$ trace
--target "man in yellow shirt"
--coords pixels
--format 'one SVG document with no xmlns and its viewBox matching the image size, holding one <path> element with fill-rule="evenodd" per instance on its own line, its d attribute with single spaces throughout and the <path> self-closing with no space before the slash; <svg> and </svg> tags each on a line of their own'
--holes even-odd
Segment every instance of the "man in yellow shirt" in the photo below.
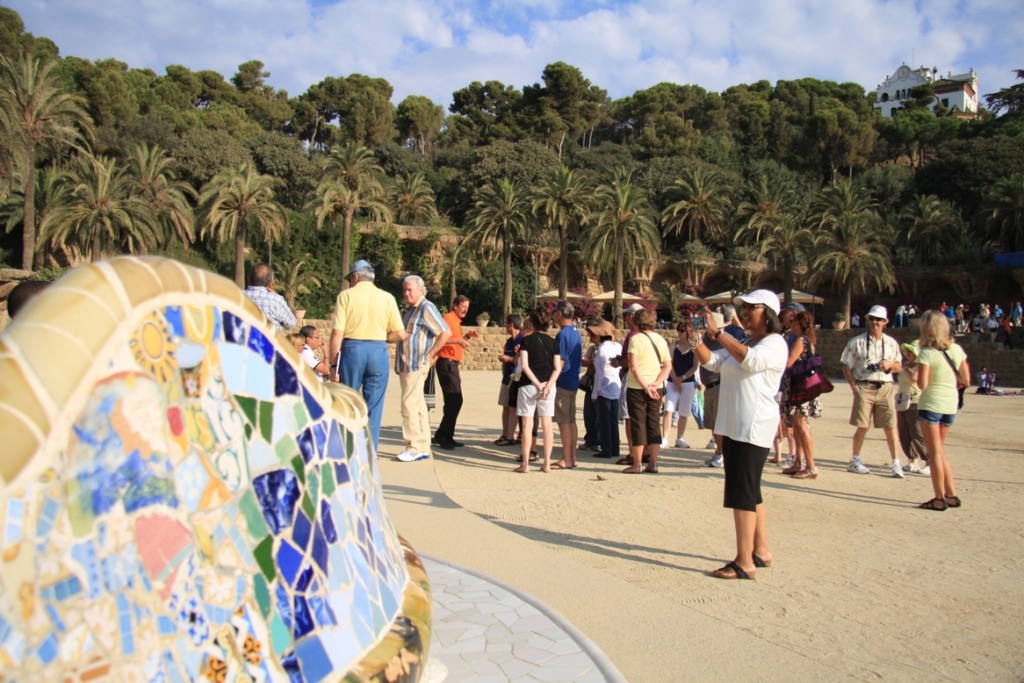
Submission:
<svg viewBox="0 0 1024 683">
<path fill-rule="evenodd" d="M 387 344 L 405 340 L 406 334 L 395 297 L 375 286 L 373 282 L 375 275 L 372 267 L 366 260 L 357 260 L 348 275 L 350 288 L 339 293 L 336 302 L 328 357 L 335 360 L 331 373 L 331 381 L 340 381 L 362 394 L 367 406 L 374 451 L 378 450 L 383 404 L 389 376 L 389 359 Z"/>
</svg>

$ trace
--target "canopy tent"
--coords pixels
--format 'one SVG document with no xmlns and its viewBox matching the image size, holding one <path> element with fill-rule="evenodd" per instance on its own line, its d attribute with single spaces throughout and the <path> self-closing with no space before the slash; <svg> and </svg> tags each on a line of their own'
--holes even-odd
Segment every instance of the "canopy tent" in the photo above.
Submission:
<svg viewBox="0 0 1024 683">
<path fill-rule="evenodd" d="M 718 304 L 733 303 L 735 295 L 732 291 L 727 290 L 707 297 L 702 298 L 704 302 L 710 304 Z"/>
<path fill-rule="evenodd" d="M 705 301 L 699 297 L 684 293 L 679 296 L 679 301 L 683 304 L 697 304 Z"/>
<path fill-rule="evenodd" d="M 805 304 L 823 304 L 825 300 L 822 297 L 797 290 L 792 290 L 791 295 L 791 300 L 798 303 Z M 784 301 L 785 292 L 779 292 L 778 294 L 780 301 Z"/>
<path fill-rule="evenodd" d="M 559 293 L 557 289 L 553 289 L 538 295 L 534 298 L 539 302 L 557 301 L 563 298 L 559 296 Z M 571 302 L 576 301 L 582 301 L 587 299 L 587 296 L 576 292 L 568 291 L 567 292 L 564 300 Z"/>
<path fill-rule="evenodd" d="M 590 296 L 590 301 L 597 302 L 610 302 L 614 301 L 615 295 L 615 291 L 606 291 L 591 297 Z M 621 295 L 622 302 L 626 303 L 643 301 L 642 297 L 637 296 L 623 292 Z"/>
</svg>

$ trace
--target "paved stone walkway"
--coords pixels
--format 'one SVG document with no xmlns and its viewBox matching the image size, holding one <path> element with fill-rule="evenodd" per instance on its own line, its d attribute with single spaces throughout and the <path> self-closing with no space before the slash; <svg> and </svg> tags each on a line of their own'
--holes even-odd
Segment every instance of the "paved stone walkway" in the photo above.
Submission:
<svg viewBox="0 0 1024 683">
<path fill-rule="evenodd" d="M 551 683 L 624 683 L 625 679 L 593 642 L 546 605 L 496 580 L 427 556 L 421 556 L 430 578 L 433 600 L 433 637 L 428 664 L 423 680 L 429 683 L 496 683 L 508 681 L 531 681 Z"/>
</svg>

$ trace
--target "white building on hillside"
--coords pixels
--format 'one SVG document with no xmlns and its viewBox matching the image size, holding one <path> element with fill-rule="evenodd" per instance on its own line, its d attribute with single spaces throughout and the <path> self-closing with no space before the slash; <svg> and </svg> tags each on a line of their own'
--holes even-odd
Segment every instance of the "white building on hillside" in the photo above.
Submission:
<svg viewBox="0 0 1024 683">
<path fill-rule="evenodd" d="M 952 110 L 961 116 L 973 117 L 977 115 L 979 82 L 977 74 L 972 68 L 968 73 L 960 74 L 949 73 L 944 77 L 940 76 L 936 68 L 929 69 L 924 67 L 912 69 L 904 63 L 877 88 L 874 106 L 880 110 L 883 116 L 891 118 L 894 112 L 902 107 L 903 101 L 911 97 L 911 90 L 916 86 L 932 83 L 937 102 L 932 107 L 940 105 L 947 111 Z"/>
</svg>

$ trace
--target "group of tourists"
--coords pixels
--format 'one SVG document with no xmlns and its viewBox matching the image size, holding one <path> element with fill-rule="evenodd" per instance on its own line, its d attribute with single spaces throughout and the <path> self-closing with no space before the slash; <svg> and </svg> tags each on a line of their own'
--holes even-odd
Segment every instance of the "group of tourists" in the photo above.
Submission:
<svg viewBox="0 0 1024 683">
<path fill-rule="evenodd" d="M 724 579 L 753 579 L 758 568 L 772 566 L 760 480 L 771 449 L 783 473 L 802 480 L 818 477 L 810 420 L 822 414 L 820 391 L 832 389 L 817 358 L 814 318 L 798 302 L 782 306 L 776 293 L 763 289 L 744 294 L 715 312 L 706 307 L 677 324 L 674 344 L 655 332 L 655 314 L 636 303 L 622 313 L 628 331 L 620 342 L 613 324 L 602 319 L 585 326 L 590 345 L 586 352 L 569 302 L 558 301 L 550 317 L 541 309 L 506 317 L 499 396 L 501 433 L 494 445 L 518 447 L 517 473 L 527 473 L 535 460 L 542 472 L 577 467 L 577 396 L 583 396 L 584 444 L 599 458 L 615 459 L 626 474 L 657 474 L 662 447 L 690 448 L 684 437 L 688 420 L 701 395 L 703 426 L 712 429 L 714 453 L 704 464 L 725 469 L 724 507 L 732 508 L 737 547 L 734 559 L 711 574 Z M 397 344 L 394 368 L 400 379 L 404 462 L 430 458 L 432 444 L 449 451 L 464 446 L 454 437 L 463 401 L 459 366 L 475 332 L 463 334 L 461 324 L 469 309 L 469 298 L 458 296 L 445 316 L 427 298 L 423 279 L 411 274 L 403 281 L 404 314 L 392 295 L 375 287 L 373 267 L 358 260 L 348 273 L 349 287 L 338 295 L 326 355 L 316 329 L 304 326 L 296 337 L 302 356 L 319 376 L 359 390 L 367 404 L 372 445 L 378 447 L 383 400 L 390 371 L 387 344 Z M 849 472 L 868 474 L 860 452 L 870 427 L 883 429 L 895 479 L 909 472 L 931 476 L 934 496 L 919 507 L 937 512 L 962 505 L 943 446 L 971 377 L 965 353 L 952 339 L 955 320 L 940 308 L 922 313 L 920 340 L 901 345 L 883 331 L 890 321 L 885 307 L 876 304 L 866 313 L 866 332 L 850 339 L 841 356 L 843 375 L 854 396 L 849 424 L 854 427 Z M 274 277 L 256 266 L 247 293 L 274 324 L 289 326 L 273 296 L 249 290 L 272 287 Z M 431 435 L 426 398 L 435 382 L 441 387 L 443 410 L 438 428 Z M 809 392 L 808 378 L 817 366 L 819 389 Z M 562 457 L 552 461 L 557 424 Z M 779 443 L 791 443 L 789 459 L 780 459 Z M 897 439 L 908 464 L 903 465 L 896 449 Z M 558 330 L 554 337 L 547 333 L 552 322 Z"/>
<path fill-rule="evenodd" d="M 1024 317 L 1022 317 L 1022 305 L 1020 301 L 1011 301 L 1005 308 L 999 304 L 981 303 L 975 308 L 963 303 L 953 306 L 944 301 L 936 309 L 947 318 L 954 334 L 974 334 L 980 342 L 1002 342 L 1004 348 L 1013 349 L 1013 339 L 1024 340 Z M 921 314 L 913 304 L 900 304 L 895 311 L 894 327 L 910 327 L 912 318 L 916 318 Z"/>
</svg>

